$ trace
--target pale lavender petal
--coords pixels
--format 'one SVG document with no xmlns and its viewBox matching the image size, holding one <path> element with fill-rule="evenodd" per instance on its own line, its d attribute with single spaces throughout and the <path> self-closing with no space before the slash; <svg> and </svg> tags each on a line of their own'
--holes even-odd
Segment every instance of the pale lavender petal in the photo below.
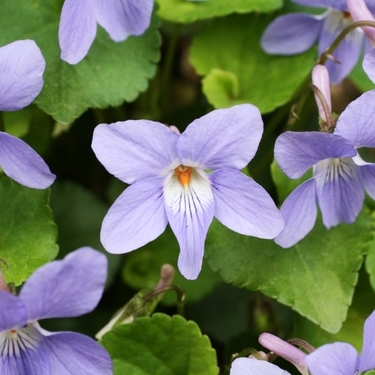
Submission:
<svg viewBox="0 0 375 375">
<path fill-rule="evenodd" d="M 105 349 L 91 338 L 81 334 L 70 332 L 51 333 L 41 330 L 44 336 L 44 346 L 49 358 L 51 370 L 48 374 L 69 375 L 90 375 L 94 374 L 103 375 L 113 375 L 112 362 L 108 354 Z"/>
<path fill-rule="evenodd" d="M 302 176 L 307 170 L 320 161 L 329 158 L 350 157 L 354 157 L 357 153 L 351 142 L 347 139 L 337 135 L 321 132 L 295 132 L 287 131 L 279 136 L 276 141 L 274 153 L 278 164 L 283 171 L 289 178 L 296 179 Z"/>
<path fill-rule="evenodd" d="M 364 21 L 368 20 L 371 21 L 375 21 L 375 19 L 370 11 L 367 6 L 365 1 L 363 0 L 347 0 L 347 4 L 350 14 L 354 21 Z M 362 27 L 362 28 L 366 33 L 372 41 L 375 41 L 375 29 L 371 27 Z"/>
<path fill-rule="evenodd" d="M 103 221 L 101 231 L 101 241 L 103 245 L 108 252 L 117 254 L 130 252 L 143 246 L 156 238 L 163 233 L 167 225 L 167 219 L 164 206 L 163 191 L 163 178 L 150 178 L 136 183 L 128 187 L 117 199 L 113 204 L 107 213 Z"/>
<path fill-rule="evenodd" d="M 326 67 L 322 65 L 318 64 L 313 68 L 312 73 L 312 82 L 320 91 L 327 105 L 329 111 L 332 112 L 331 98 L 330 91 L 330 83 L 328 71 Z M 315 94 L 315 100 L 317 104 L 319 112 L 319 116 L 325 121 L 327 120 L 323 105 L 320 98 Z"/>
<path fill-rule="evenodd" d="M 232 230 L 242 234 L 268 239 L 272 239 L 280 233 L 284 226 L 283 218 L 269 194 L 258 184 L 255 181 L 238 171 L 229 169 L 223 169 L 212 172 L 209 176 L 212 183 L 215 202 L 215 217 L 226 226 Z"/>
<path fill-rule="evenodd" d="M 348 34 L 333 53 L 333 57 L 338 61 L 326 60 L 326 65 L 329 72 L 330 79 L 332 84 L 339 84 L 352 70 L 356 64 L 362 52 L 364 44 L 364 35 L 361 29 L 356 29 Z M 333 42 L 339 34 L 348 24 L 344 17 L 342 12 L 331 11 L 324 22 L 319 41 L 319 54 L 323 53 Z"/>
<path fill-rule="evenodd" d="M 140 35 L 144 33 L 149 26 L 153 8 L 154 0 L 94 0 L 93 2 L 95 9 L 97 22 L 108 32 L 112 40 L 117 42 L 125 40 L 130 35 Z"/>
<path fill-rule="evenodd" d="M 148 178 L 165 175 L 166 171 L 169 172 L 170 166 L 174 163 L 176 168 L 180 163 L 178 158 L 176 149 L 177 141 L 180 137 L 175 132 L 168 127 L 160 123 L 146 120 L 130 120 L 123 122 L 118 122 L 110 125 L 104 124 L 99 125 L 95 128 L 92 143 L 92 148 L 99 160 L 109 172 L 121 180 L 129 184 Z"/>
<path fill-rule="evenodd" d="M 200 174 L 196 171 L 193 171 L 189 185 L 183 186 L 175 175 L 172 175 L 166 183 L 164 190 L 165 204 L 166 213 L 171 227 L 180 245 L 180 253 L 178 261 L 178 266 L 181 273 L 186 279 L 196 279 L 201 269 L 204 249 L 204 244 L 208 228 L 212 221 L 214 214 L 214 199 L 210 183 L 206 176 Z"/>
<path fill-rule="evenodd" d="M 293 0 L 293 2 L 298 3 L 298 4 L 312 7 L 333 8 L 341 10 L 346 10 L 346 5 L 345 0 Z"/>
<path fill-rule="evenodd" d="M 359 358 L 359 371 L 361 372 L 368 371 L 375 368 L 375 311 L 365 320 L 364 330 L 363 345 L 361 354 Z"/>
<path fill-rule="evenodd" d="M 266 361 L 248 358 L 237 358 L 232 362 L 230 371 L 230 375 L 288 375 L 289 373 L 270 363 Z"/>
<path fill-rule="evenodd" d="M 93 310 L 101 298 L 107 274 L 107 258 L 101 253 L 88 247 L 84 247 L 69 254 L 62 260 L 52 262 L 41 267 L 30 277 L 21 290 L 20 297 L 24 302 L 27 308 L 29 320 L 36 320 L 44 318 L 67 317 L 79 316 Z"/>
<path fill-rule="evenodd" d="M 261 38 L 261 45 L 264 51 L 270 54 L 291 55 L 304 52 L 310 48 L 317 41 L 323 23 L 321 17 L 302 13 L 295 13 L 293 14 L 289 14 L 278 17 L 267 27 Z"/>
<path fill-rule="evenodd" d="M 291 247 L 307 235 L 313 229 L 316 219 L 317 211 L 315 183 L 314 179 L 309 179 L 295 189 L 286 199 L 281 206 L 280 210 L 285 222 L 285 226 L 282 232 L 276 237 L 275 242 L 282 247 L 285 248 Z"/>
<path fill-rule="evenodd" d="M 313 352 L 306 356 L 306 362 L 310 371 L 311 375 L 351 375 L 355 374 L 358 367 L 358 355 L 354 347 L 347 343 L 335 342 L 336 343 L 323 345 Z"/>
<path fill-rule="evenodd" d="M 371 163 L 372 164 L 362 165 L 360 166 L 361 174 L 364 187 L 369 196 L 373 199 L 375 199 L 375 164 Z"/>
<path fill-rule="evenodd" d="M 329 228 L 343 222 L 348 223 L 353 223 L 363 206 L 364 194 L 364 188 L 361 176 L 360 168 L 355 164 L 351 158 L 342 158 L 340 159 L 328 159 L 320 162 L 314 168 L 314 178 L 316 182 L 316 191 L 318 200 L 322 213 L 324 225 Z"/>
<path fill-rule="evenodd" d="M 24 328 L 18 330 L 14 333 L 15 337 L 12 337 L 10 332 L 2 332 L 0 335 L 6 335 L 1 338 L 0 351 L 1 355 L 0 366 L 0 371 L 1 375 L 31 375 L 35 374 L 42 375 L 50 375 L 55 373 L 51 369 L 49 358 L 50 354 L 45 345 L 43 337 L 36 327 L 38 323 L 31 324 Z"/>
<path fill-rule="evenodd" d="M 364 58 L 363 63 L 362 65 L 364 70 L 370 79 L 374 82 L 375 82 L 375 48 L 371 48 L 366 54 Z"/>
<path fill-rule="evenodd" d="M 48 188 L 54 181 L 56 176 L 50 172 L 50 169 L 40 156 L 28 145 L 23 140 L 3 132 L 0 132 L 0 165 L 6 175 L 23 185 L 31 188 L 40 189 Z"/>
<path fill-rule="evenodd" d="M 179 155 L 183 165 L 208 169 L 230 168 L 241 169 L 246 166 L 256 153 L 263 131 L 263 122 L 259 110 L 255 106 L 248 104 L 243 104 L 224 109 L 217 109 L 198 119 L 192 122 L 182 134 L 179 139 L 177 147 Z"/>
<path fill-rule="evenodd" d="M 357 148 L 364 147 L 375 148 L 375 90 L 372 90 L 365 93 L 349 104 L 339 118 L 335 129 L 334 134 L 347 138 Z"/>
<path fill-rule="evenodd" d="M 43 85 L 43 75 L 45 68 L 45 61 L 38 46 L 31 40 L 20 40 L 12 43 L 0 48 L 0 111 L 13 111 L 18 110 L 27 106 L 35 99 L 42 89 Z"/>
<path fill-rule="evenodd" d="M 28 318 L 26 309 L 25 305 L 21 299 L 11 294 L 10 292 L 0 291 L 0 332 L 5 330 L 9 330 L 17 327 L 21 327 L 27 322 Z"/>
<path fill-rule="evenodd" d="M 86 56 L 95 38 L 96 34 L 97 24 L 94 9 L 92 5 L 92 0 L 65 0 L 62 10 L 60 21 L 58 36 L 61 50 L 61 59 L 68 62 L 70 64 L 77 64 Z"/>
</svg>

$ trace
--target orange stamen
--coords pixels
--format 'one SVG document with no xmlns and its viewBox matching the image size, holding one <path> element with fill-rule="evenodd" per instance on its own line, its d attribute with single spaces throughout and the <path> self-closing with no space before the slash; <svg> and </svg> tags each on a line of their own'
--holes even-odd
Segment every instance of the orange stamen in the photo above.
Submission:
<svg viewBox="0 0 375 375">
<path fill-rule="evenodd" d="M 343 11 L 343 15 L 344 19 L 347 19 L 351 17 L 351 16 L 350 12 L 346 11 Z"/>
<path fill-rule="evenodd" d="M 181 165 L 175 169 L 175 174 L 180 182 L 181 184 L 185 186 L 189 184 L 191 178 L 192 168 Z"/>
</svg>

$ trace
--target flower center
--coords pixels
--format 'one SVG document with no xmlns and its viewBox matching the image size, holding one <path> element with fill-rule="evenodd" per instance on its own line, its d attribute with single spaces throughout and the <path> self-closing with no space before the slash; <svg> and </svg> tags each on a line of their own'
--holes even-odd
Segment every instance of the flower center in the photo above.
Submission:
<svg viewBox="0 0 375 375">
<path fill-rule="evenodd" d="M 314 166 L 314 175 L 319 183 L 324 184 L 329 181 L 336 181 L 340 178 L 344 180 L 347 180 L 351 178 L 355 178 L 357 175 L 357 171 L 358 169 L 352 159 L 353 158 L 329 158 L 331 159 L 326 159 L 319 162 Z"/>
<path fill-rule="evenodd" d="M 175 173 L 174 173 L 177 177 L 180 183 L 184 186 L 188 185 L 190 181 L 191 177 L 192 169 L 191 167 L 183 166 L 185 165 L 180 165 L 175 169 Z"/>
<path fill-rule="evenodd" d="M 0 358 L 4 359 L 9 356 L 20 356 L 21 352 L 29 349 L 33 349 L 37 347 L 40 338 L 40 334 L 35 327 L 31 324 L 23 328 L 0 332 Z"/>
</svg>

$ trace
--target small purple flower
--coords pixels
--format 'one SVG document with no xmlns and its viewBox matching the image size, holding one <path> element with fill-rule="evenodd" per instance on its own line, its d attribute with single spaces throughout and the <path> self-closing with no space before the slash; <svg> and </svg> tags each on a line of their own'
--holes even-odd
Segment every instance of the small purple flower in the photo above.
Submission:
<svg viewBox="0 0 375 375">
<path fill-rule="evenodd" d="M 312 229 L 316 221 L 318 203 L 322 212 L 323 222 L 327 229 L 343 222 L 350 224 L 354 222 L 363 205 L 365 191 L 375 200 L 375 164 L 364 162 L 356 150 L 362 147 L 375 148 L 375 106 L 375 90 L 366 93 L 348 105 L 344 112 L 340 115 L 333 133 L 321 132 L 286 132 L 280 135 L 276 141 L 275 148 L 275 157 L 280 167 L 289 178 L 296 179 L 300 178 L 309 168 L 313 167 L 313 176 L 298 187 L 287 197 L 280 209 L 285 221 L 285 228 L 274 241 L 284 248 L 292 246 L 307 235 Z M 320 87 L 322 94 L 328 92 L 329 82 L 318 78 L 324 70 L 324 66 L 319 66 L 313 69 L 313 83 Z M 323 121 L 325 116 L 320 106 L 319 110 Z M 330 102 L 326 99 L 328 106 L 331 111 Z"/>
<path fill-rule="evenodd" d="M 76 64 L 82 60 L 87 54 L 95 38 L 98 24 L 104 28 L 108 33 L 111 39 L 117 42 L 123 41 L 130 35 L 142 35 L 150 25 L 150 23 L 154 0 L 65 0 L 62 10 L 58 35 L 61 52 L 61 59 L 66 61 L 70 64 Z"/>
<path fill-rule="evenodd" d="M 230 375 L 290 375 L 290 373 L 269 362 L 252 358 L 236 358 L 232 363 L 230 371 Z"/>
<path fill-rule="evenodd" d="M 0 48 L 0 111 L 14 111 L 23 108 L 31 103 L 40 92 L 43 86 L 43 73 L 45 69 L 45 61 L 40 50 L 33 40 L 24 40 L 14 42 Z M 0 165 L 4 173 L 19 183 L 28 187 L 39 189 L 44 189 L 50 186 L 56 178 L 51 172 L 43 160 L 33 149 L 20 139 L 0 131 Z"/>
<path fill-rule="evenodd" d="M 262 37 L 261 42 L 262 47 L 268 54 L 292 55 L 301 53 L 311 48 L 314 43 L 318 42 L 319 56 L 328 48 L 343 29 L 353 22 L 352 18 L 347 8 L 345 0 L 292 0 L 296 3 L 312 7 L 327 8 L 326 12 L 319 16 L 302 13 L 296 13 L 284 15 L 276 18 L 266 29 Z M 364 47 L 365 34 L 362 30 L 357 28 L 346 36 L 337 49 L 334 51 L 333 56 L 339 63 L 331 60 L 327 60 L 326 64 L 331 80 L 332 84 L 338 84 L 349 74 L 356 64 Z"/>
<path fill-rule="evenodd" d="M 47 375 L 53 374 L 64 375 L 112 375 L 112 364 L 108 353 L 94 340 L 84 335 L 72 332 L 60 332 L 54 333 L 43 330 L 36 320 L 47 318 L 66 317 L 72 317 L 81 315 L 91 311 L 95 308 L 102 294 L 106 277 L 107 260 L 103 254 L 86 247 L 71 253 L 62 260 L 52 262 L 39 268 L 24 285 L 18 297 L 13 295 L 7 291 L 0 291 L 0 374 L 5 375 L 26 375 L 30 374 Z"/>
<path fill-rule="evenodd" d="M 338 342 L 321 346 L 312 353 L 306 356 L 306 361 L 311 375 L 356 375 L 370 370 L 375 369 L 375 313 L 373 312 L 367 319 L 364 326 L 364 333 L 362 351 L 359 357 L 355 348 L 348 343 Z"/>
<path fill-rule="evenodd" d="M 192 122 L 181 135 L 163 124 L 146 120 L 129 121 L 98 125 L 94 132 L 92 147 L 97 157 L 110 173 L 131 186 L 124 191 L 110 209 L 103 221 L 101 233 L 101 240 L 105 248 L 112 253 L 125 253 L 137 249 L 158 237 L 169 223 L 180 244 L 179 269 L 188 280 L 197 278 L 201 268 L 206 234 L 214 216 L 229 228 L 241 234 L 270 239 L 275 237 L 282 229 L 284 224 L 280 214 L 271 198 L 265 190 L 250 178 L 240 172 L 254 156 L 263 132 L 263 123 L 258 109 L 248 103 L 227 109 L 216 110 Z M 207 170 L 214 171 L 207 174 Z"/>
</svg>

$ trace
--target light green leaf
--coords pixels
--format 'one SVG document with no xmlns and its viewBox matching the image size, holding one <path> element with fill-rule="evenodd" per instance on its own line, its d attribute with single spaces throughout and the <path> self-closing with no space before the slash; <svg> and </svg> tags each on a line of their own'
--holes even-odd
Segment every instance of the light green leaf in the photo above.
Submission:
<svg viewBox="0 0 375 375">
<path fill-rule="evenodd" d="M 61 9 L 64 1 L 48 0 L 31 0 L 22 2 L 4 1 L 0 2 L 0 45 L 4 45 L 18 39 L 34 39 L 41 49 L 47 63 L 46 70 L 44 75 L 45 83 L 44 88 L 35 102 L 45 111 L 53 116 L 56 121 L 66 124 L 73 121 L 89 108 L 104 108 L 110 106 L 118 106 L 124 101 L 133 101 L 139 94 L 147 89 L 149 79 L 153 77 L 156 71 L 156 64 L 159 59 L 160 36 L 157 30 L 158 22 L 155 17 L 152 25 L 146 33 L 139 37 L 129 37 L 125 42 L 117 43 L 112 41 L 104 30 L 99 27 L 96 39 L 85 59 L 76 65 L 70 65 L 60 59 L 60 52 L 57 35 Z"/>
<path fill-rule="evenodd" d="M 234 15 L 216 19 L 194 38 L 191 49 L 191 63 L 200 75 L 204 75 L 203 84 L 203 90 L 209 102 L 216 107 L 227 107 L 242 103 L 250 103 L 256 105 L 262 113 L 267 113 L 288 102 L 304 81 L 308 84 L 310 72 L 316 60 L 316 49 L 314 48 L 305 53 L 293 56 L 274 56 L 264 53 L 260 46 L 260 38 L 265 28 L 271 20 L 270 16 L 250 15 Z"/>
<path fill-rule="evenodd" d="M 122 375 L 127 374 L 140 375 L 217 375 L 219 370 L 216 364 L 216 356 L 207 336 L 203 336 L 198 327 L 193 321 L 187 321 L 180 316 L 169 317 L 163 314 L 155 314 L 151 317 L 145 317 L 137 318 L 133 323 L 119 326 L 105 335 L 101 342 L 108 352 L 113 360 L 115 375 Z"/>
<path fill-rule="evenodd" d="M 0 258 L 6 261 L 8 268 L 2 267 L 6 281 L 19 285 L 23 282 L 39 267 L 55 258 L 58 252 L 58 248 L 56 244 L 57 234 L 57 228 L 53 221 L 53 216 L 49 205 L 48 207 L 50 190 L 38 190 L 25 187 L 4 176 L 0 178 L 0 205 L 1 209 L 0 224 Z"/>
<path fill-rule="evenodd" d="M 163 264 L 168 263 L 172 265 L 176 270 L 175 278 L 172 284 L 180 287 L 185 293 L 185 302 L 191 302 L 196 301 L 202 298 L 209 293 L 218 285 L 222 283 L 220 276 L 212 271 L 204 261 L 201 273 L 197 280 L 186 280 L 180 273 L 177 268 L 177 260 L 179 252 L 178 242 L 169 227 L 159 238 L 140 249 L 129 254 L 123 270 L 123 278 L 126 283 L 136 289 L 153 289 L 156 285 L 160 277 L 160 269 Z M 164 296 L 162 302 L 168 305 L 176 304 L 177 298 L 175 292 L 169 291 Z"/>
<path fill-rule="evenodd" d="M 372 287 L 372 288 L 375 292 L 375 239 L 372 240 L 370 244 L 368 251 L 368 255 L 367 255 L 365 264 L 366 266 L 366 270 L 370 277 L 370 283 Z M 375 212 L 372 212 L 372 220 L 374 220 L 375 222 Z"/>
<path fill-rule="evenodd" d="M 224 0 L 157 0 L 159 6 L 158 15 L 163 18 L 169 21 L 181 23 L 190 23 L 199 20 L 236 13 L 247 13 L 255 11 L 260 12 L 268 12 L 276 9 L 282 6 L 282 0 L 230 0 L 232 1 Z"/>
<path fill-rule="evenodd" d="M 245 287 L 251 290 L 258 290 L 286 305 L 290 306 L 295 310 L 328 331 L 334 333 L 338 331 L 346 317 L 348 307 L 351 301 L 363 255 L 373 237 L 372 228 L 372 221 L 368 211 L 364 210 L 352 225 L 341 224 L 327 231 L 319 216 L 315 227 L 305 238 L 291 248 L 283 249 L 270 240 L 269 241 L 240 235 L 229 230 L 216 222 L 211 226 L 206 244 L 206 254 L 211 268 L 219 272 L 225 281 L 240 287 Z"/>
</svg>

